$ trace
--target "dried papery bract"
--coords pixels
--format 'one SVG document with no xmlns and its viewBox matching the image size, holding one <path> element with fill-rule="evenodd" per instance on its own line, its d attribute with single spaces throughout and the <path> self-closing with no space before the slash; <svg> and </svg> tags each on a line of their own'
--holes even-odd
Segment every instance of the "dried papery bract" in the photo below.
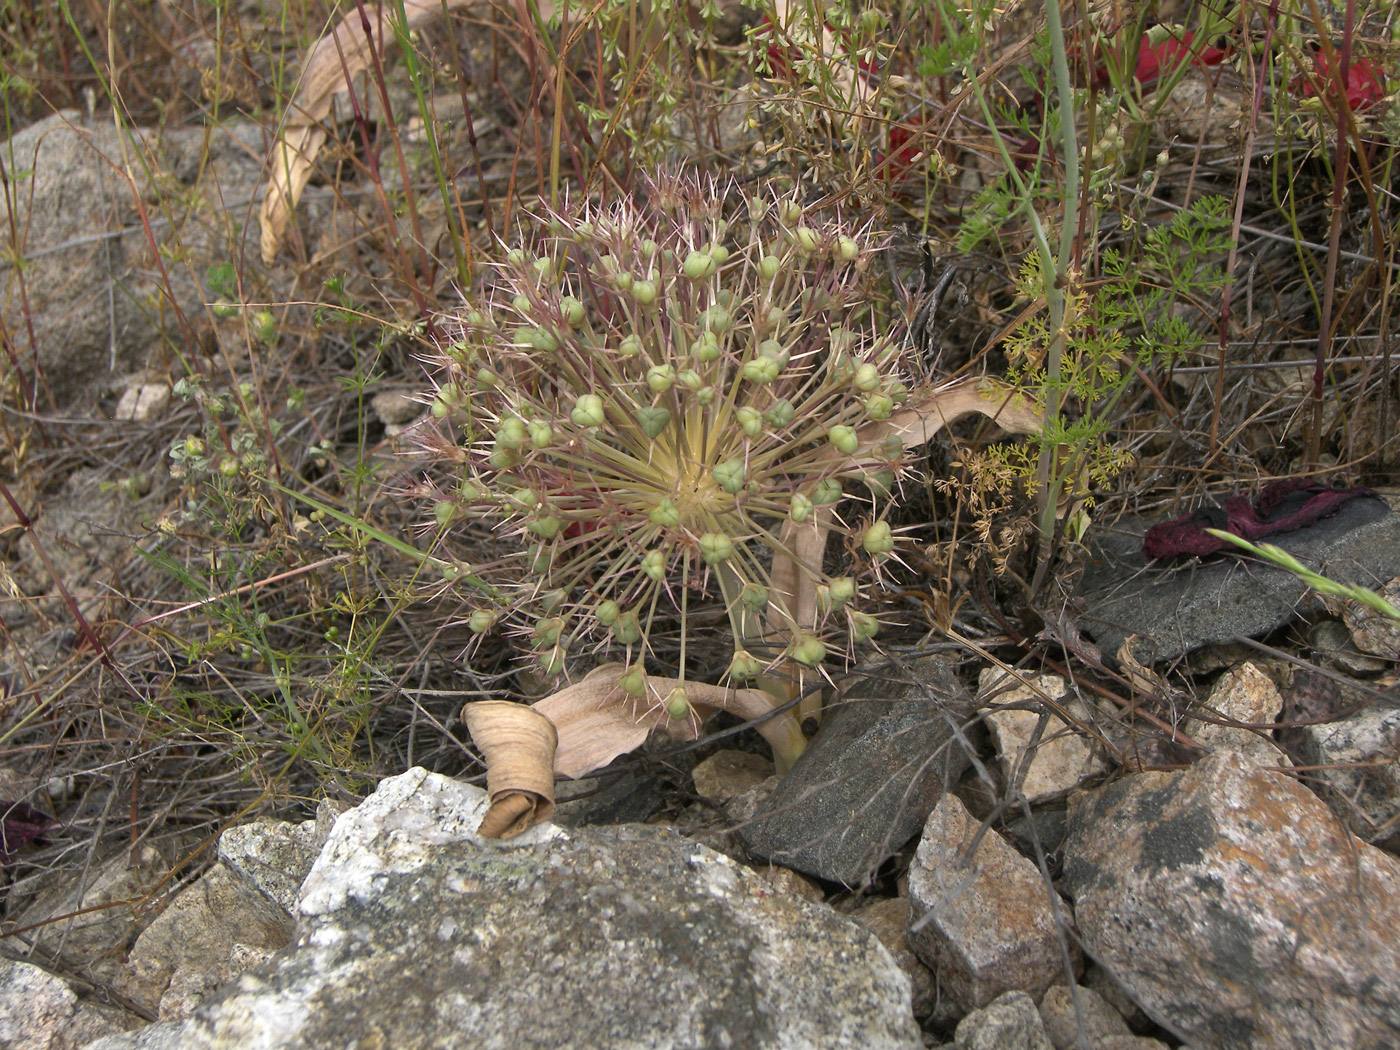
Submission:
<svg viewBox="0 0 1400 1050">
<path fill-rule="evenodd" d="M 487 788 L 491 806 L 477 833 L 483 838 L 510 838 L 552 815 L 554 808 L 554 761 L 558 740 L 556 728 L 549 718 L 527 706 L 503 701 L 483 701 L 466 705 L 462 716 L 487 766 Z"/>
</svg>

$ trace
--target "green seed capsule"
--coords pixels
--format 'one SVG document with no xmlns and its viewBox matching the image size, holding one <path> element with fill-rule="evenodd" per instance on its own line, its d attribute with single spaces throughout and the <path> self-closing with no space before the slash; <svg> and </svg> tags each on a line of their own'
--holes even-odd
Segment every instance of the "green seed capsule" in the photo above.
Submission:
<svg viewBox="0 0 1400 1050">
<path fill-rule="evenodd" d="M 434 505 L 434 517 L 438 527 L 444 527 L 450 524 L 460 516 L 460 509 L 456 504 L 444 501 Z M 235 460 L 234 465 L 236 474 L 237 464 Z"/>
<path fill-rule="evenodd" d="M 865 409 L 867 417 L 873 420 L 886 420 L 893 414 L 894 402 L 886 393 L 877 392 L 869 395 L 865 401 Z"/>
<path fill-rule="evenodd" d="M 641 569 L 643 573 L 653 580 L 659 582 L 664 577 L 666 570 L 666 557 L 663 551 L 654 550 L 647 553 L 641 561 Z"/>
<path fill-rule="evenodd" d="M 878 633 L 879 625 L 875 617 L 863 612 L 851 612 L 851 630 L 854 641 L 867 641 L 875 637 Z"/>
<path fill-rule="evenodd" d="M 671 414 L 667 409 L 660 407 L 642 407 L 637 410 L 635 418 L 642 432 L 650 439 L 656 439 L 671 423 Z"/>
<path fill-rule="evenodd" d="M 650 280 L 639 280 L 633 282 L 630 289 L 633 298 L 641 305 L 649 305 L 655 302 L 658 293 L 656 283 Z"/>
<path fill-rule="evenodd" d="M 859 255 L 859 246 L 857 242 L 849 236 L 842 235 L 837 238 L 836 252 L 839 258 L 844 261 L 849 262 L 854 260 Z"/>
<path fill-rule="evenodd" d="M 794 419 L 796 410 L 788 399 L 780 399 L 771 406 L 765 414 L 766 421 L 775 429 L 780 429 L 787 426 Z"/>
<path fill-rule="evenodd" d="M 563 526 L 562 520 L 554 516 L 545 516 L 526 523 L 528 531 L 546 540 L 556 538 Z"/>
<path fill-rule="evenodd" d="M 747 467 L 744 461 L 739 459 L 730 459 L 719 464 L 712 470 L 712 476 L 717 484 L 728 494 L 735 495 L 743 489 L 747 481 L 748 474 Z"/>
<path fill-rule="evenodd" d="M 642 631 L 637 612 L 630 610 L 619 616 L 612 629 L 614 637 L 621 645 L 632 645 L 639 641 L 642 635 Z"/>
<path fill-rule="evenodd" d="M 778 208 L 780 221 L 787 225 L 793 225 L 800 221 L 803 216 L 803 209 L 795 200 L 785 200 L 780 202 Z"/>
<path fill-rule="evenodd" d="M 820 237 L 816 231 L 807 226 L 800 226 L 793 230 L 793 237 L 798 250 L 804 254 L 810 255 L 816 252 L 821 243 Z"/>
<path fill-rule="evenodd" d="M 586 318 L 586 311 L 583 303 L 573 296 L 563 296 L 560 301 L 560 308 L 565 321 L 571 327 L 577 327 L 583 324 Z"/>
<path fill-rule="evenodd" d="M 558 641 L 564 626 L 564 620 L 559 617 L 550 617 L 537 620 L 532 631 L 532 642 L 536 648 L 544 648 L 554 646 Z"/>
<path fill-rule="evenodd" d="M 646 373 L 646 381 L 649 388 L 654 394 L 661 394 L 671 389 L 675 382 L 676 374 L 674 367 L 668 364 L 652 366 Z"/>
<path fill-rule="evenodd" d="M 496 440 L 504 445 L 519 447 L 523 445 L 527 439 L 526 425 L 523 419 L 511 415 L 502 421 L 496 433 Z"/>
<path fill-rule="evenodd" d="M 642 345 L 640 339 L 634 334 L 629 334 L 622 339 L 618 347 L 618 353 L 622 356 L 628 358 L 639 356 L 642 352 Z"/>
<path fill-rule="evenodd" d="M 693 391 L 697 390 L 704 385 L 703 377 L 695 369 L 685 369 L 677 373 L 676 378 L 677 383 L 689 390 Z"/>
<path fill-rule="evenodd" d="M 553 433 L 551 425 L 546 422 L 531 422 L 528 426 L 530 444 L 536 449 L 543 449 L 549 447 L 553 439 Z"/>
<path fill-rule="evenodd" d="M 695 399 L 701 406 L 707 406 L 713 403 L 716 395 L 716 391 L 714 385 L 707 385 L 700 388 L 694 392 Z"/>
<path fill-rule="evenodd" d="M 826 478 L 818 482 L 813 490 L 811 498 L 813 503 L 818 506 L 833 504 L 839 501 L 842 496 L 842 489 L 841 482 L 834 478 Z"/>
<path fill-rule="evenodd" d="M 778 273 L 781 267 L 781 263 L 777 256 L 771 255 L 767 255 L 760 259 L 757 267 L 760 278 L 764 280 L 772 280 Z"/>
<path fill-rule="evenodd" d="M 794 522 L 803 523 L 810 519 L 813 512 L 813 504 L 810 498 L 801 493 L 794 493 L 790 500 L 789 515 Z"/>
<path fill-rule="evenodd" d="M 542 353 L 554 353 L 558 348 L 559 344 L 554 334 L 542 328 L 536 328 L 531 331 L 530 344 L 533 348 Z"/>
<path fill-rule="evenodd" d="M 761 676 L 764 669 L 763 663 L 746 650 L 740 649 L 735 652 L 727 671 L 729 677 L 738 681 L 750 681 Z"/>
<path fill-rule="evenodd" d="M 741 370 L 742 377 L 751 382 L 766 385 L 774 381 L 778 376 L 781 370 L 780 365 L 773 359 L 762 357 L 756 357 L 745 362 Z"/>
<path fill-rule="evenodd" d="M 556 645 L 546 653 L 539 654 L 539 664 L 544 674 L 552 676 L 562 673 L 566 664 L 567 650 L 561 645 Z"/>
<path fill-rule="evenodd" d="M 721 349 L 718 337 L 715 332 L 706 330 L 691 346 L 692 352 L 700 363 L 709 363 L 718 359 L 721 354 Z"/>
<path fill-rule="evenodd" d="M 828 430 L 828 439 L 832 446 L 844 454 L 851 455 L 855 453 L 859 446 L 859 439 L 855 429 L 847 425 L 835 425 Z"/>
<path fill-rule="evenodd" d="M 658 504 L 648 514 L 650 521 L 663 527 L 674 528 L 680 524 L 680 514 L 673 501 L 669 498 L 662 498 Z"/>
<path fill-rule="evenodd" d="M 758 437 L 762 429 L 762 415 L 755 409 L 749 406 L 743 406 L 736 410 L 736 417 L 745 434 L 750 438 Z"/>
<path fill-rule="evenodd" d="M 826 646 L 821 640 L 811 635 L 798 633 L 793 638 L 787 649 L 788 655 L 796 662 L 805 667 L 812 668 L 821 663 L 826 654 Z"/>
<path fill-rule="evenodd" d="M 838 610 L 854 598 L 856 593 L 856 582 L 851 576 L 843 576 L 832 580 L 829 585 L 829 591 L 832 608 Z"/>
<path fill-rule="evenodd" d="M 639 663 L 629 668 L 620 678 L 618 684 L 626 692 L 634 696 L 640 697 L 645 694 L 647 686 L 647 676 L 643 665 Z"/>
<path fill-rule="evenodd" d="M 860 391 L 868 393 L 876 389 L 880 381 L 878 368 L 873 363 L 865 362 L 857 366 L 853 375 L 853 383 Z"/>
<path fill-rule="evenodd" d="M 678 685 L 669 693 L 664 702 L 665 709 L 670 717 L 675 720 L 681 720 L 690 716 L 691 710 L 684 687 Z"/>
<path fill-rule="evenodd" d="M 890 526 L 887 521 L 881 520 L 875 522 L 864 531 L 861 542 L 865 550 L 872 555 L 878 557 L 888 556 L 894 549 L 894 540 Z"/>
<path fill-rule="evenodd" d="M 603 425 L 606 419 L 602 398 L 595 394 L 584 394 L 579 397 L 571 413 L 571 418 L 576 425 L 584 427 L 598 427 Z"/>
<path fill-rule="evenodd" d="M 734 546 L 732 541 L 725 533 L 706 533 L 699 537 L 698 544 L 701 556 L 707 564 L 714 565 L 724 561 L 731 557 L 734 552 Z"/>
<path fill-rule="evenodd" d="M 707 253 L 699 251 L 690 251 L 682 264 L 682 273 L 689 279 L 697 282 L 705 280 L 712 276 L 716 272 L 718 265 L 714 259 Z"/>
<path fill-rule="evenodd" d="M 733 317 L 724 306 L 717 304 L 706 309 L 699 318 L 701 322 L 707 329 L 716 333 L 725 333 L 733 327 Z"/>
<path fill-rule="evenodd" d="M 750 582 L 745 584 L 740 593 L 739 600 L 747 610 L 755 614 L 762 614 L 767 607 L 769 600 L 769 590 L 761 585 Z"/>
<path fill-rule="evenodd" d="M 470 616 L 468 622 L 469 629 L 474 633 L 481 634 L 489 630 L 496 622 L 498 618 L 497 613 L 487 610 L 479 609 L 473 611 Z"/>
<path fill-rule="evenodd" d="M 530 573 L 537 576 L 543 576 L 550 571 L 553 560 L 553 548 L 540 543 L 531 545 L 527 552 L 526 562 Z"/>
<path fill-rule="evenodd" d="M 530 261 L 528 254 L 522 248 L 512 248 L 507 251 L 506 256 L 508 262 L 513 265 L 519 267 L 525 267 Z"/>
<path fill-rule="evenodd" d="M 532 304 L 528 296 L 521 294 L 517 294 L 512 299 L 512 307 L 518 313 L 524 316 L 528 316 L 531 310 Z"/>
<path fill-rule="evenodd" d="M 608 598 L 598 604 L 594 612 L 595 617 L 600 624 L 605 627 L 611 627 L 616 621 L 621 611 L 617 602 Z"/>
</svg>

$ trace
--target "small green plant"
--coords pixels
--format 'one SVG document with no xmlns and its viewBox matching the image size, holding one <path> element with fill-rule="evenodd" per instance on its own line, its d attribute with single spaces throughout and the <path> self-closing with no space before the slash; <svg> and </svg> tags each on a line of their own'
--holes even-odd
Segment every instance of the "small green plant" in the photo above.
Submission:
<svg viewBox="0 0 1400 1050">
<path fill-rule="evenodd" d="M 1375 591 L 1355 584 L 1345 584 L 1322 575 L 1308 568 L 1294 556 L 1285 550 L 1273 544 L 1255 544 L 1226 530 L 1208 529 L 1209 534 L 1266 560 L 1294 574 L 1309 587 L 1321 594 L 1355 601 L 1372 609 L 1389 618 L 1400 621 L 1400 610 Z"/>
<path fill-rule="evenodd" d="M 897 543 L 877 509 L 909 465 L 898 437 L 862 451 L 861 426 L 890 418 L 910 391 L 901 348 L 875 327 L 860 288 L 874 249 L 867 234 L 813 218 L 794 200 L 767 190 L 751 198 L 738 216 L 721 215 L 724 188 L 688 178 L 664 178 L 651 187 L 649 202 L 545 215 L 546 237 L 508 252 L 494 289 L 467 310 L 459 339 L 443 348 L 432 414 L 460 427 L 461 441 L 444 434 L 430 453 L 460 470 L 460 485 L 436 492 L 436 526 L 484 515 L 501 523 L 519 552 L 513 602 L 479 607 L 470 622 L 482 632 L 502 619 L 535 651 L 545 672 L 562 672 L 569 651 L 619 652 L 630 669 L 621 687 L 641 696 L 648 664 L 658 660 L 653 633 L 679 616 L 679 693 L 666 699 L 673 717 L 687 715 L 683 684 L 699 637 L 689 608 L 708 594 L 722 599 L 735 641 L 726 676 L 734 683 L 765 682 L 783 662 L 816 669 L 833 646 L 845 653 L 879 631 L 866 594 Z M 802 568 L 817 603 L 815 622 L 798 606 L 797 590 L 774 583 L 773 565 L 794 555 L 784 529 L 827 518 L 850 484 L 866 491 L 866 510 L 852 509 L 840 524 L 851 558 L 838 575 L 827 576 L 819 558 Z M 787 700 L 787 683 L 765 685 Z"/>
</svg>

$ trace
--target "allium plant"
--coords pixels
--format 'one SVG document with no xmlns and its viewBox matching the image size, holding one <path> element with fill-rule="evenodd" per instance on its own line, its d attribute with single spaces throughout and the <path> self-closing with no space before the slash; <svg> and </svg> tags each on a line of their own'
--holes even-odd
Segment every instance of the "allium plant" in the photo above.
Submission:
<svg viewBox="0 0 1400 1050">
<path fill-rule="evenodd" d="M 910 466 L 905 441 L 921 445 L 942 422 L 905 408 L 913 385 L 901 342 L 880 330 L 861 290 L 876 247 L 868 232 L 810 216 L 799 203 L 767 188 L 746 199 L 735 186 L 669 176 L 652 184 L 647 199 L 544 215 L 531 245 L 506 252 L 493 288 L 467 308 L 457 340 L 443 349 L 432 411 L 462 438 L 438 450 L 464 467 L 460 487 L 436 492 L 438 523 L 488 515 L 519 544 L 513 604 L 478 608 L 470 622 L 481 631 L 503 621 L 534 648 L 545 672 L 562 672 L 569 652 L 607 651 L 621 658 L 596 692 L 629 699 L 632 721 L 698 727 L 697 714 L 720 705 L 752 715 L 785 706 L 828 659 L 874 637 L 880 627 L 872 604 L 882 563 L 896 555 L 896 536 L 879 512 Z M 691 610 L 705 598 L 723 601 L 734 645 L 723 686 L 694 682 L 686 674 L 698 641 Z M 802 706 L 792 705 L 760 726 L 784 769 L 803 749 Z M 850 568 L 833 579 L 823 569 L 828 529 L 845 533 Z M 672 631 L 680 620 L 679 657 L 664 679 L 652 632 Z M 969 409 L 994 414 L 996 403 Z"/>
</svg>

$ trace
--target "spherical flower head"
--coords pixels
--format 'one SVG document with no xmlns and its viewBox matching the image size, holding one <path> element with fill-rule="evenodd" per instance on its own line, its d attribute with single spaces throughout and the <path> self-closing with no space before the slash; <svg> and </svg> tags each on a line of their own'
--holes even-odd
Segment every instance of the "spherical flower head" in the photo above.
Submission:
<svg viewBox="0 0 1400 1050">
<path fill-rule="evenodd" d="M 846 489 L 867 493 L 876 474 L 907 467 L 860 437 L 861 428 L 890 414 L 911 381 L 901 349 L 876 327 L 861 292 L 875 247 L 868 231 L 826 219 L 776 189 L 762 189 L 752 201 L 734 188 L 691 176 L 657 178 L 645 200 L 564 209 L 529 220 L 521 246 L 501 253 L 491 286 L 469 304 L 438 359 L 436 400 L 457 441 L 440 459 L 465 465 L 461 491 L 434 494 L 453 508 L 436 512 L 439 527 L 454 527 L 467 517 L 490 519 L 517 551 L 520 572 L 491 581 L 509 599 L 472 618 L 472 629 L 488 629 L 499 615 L 533 646 L 548 671 L 585 643 L 618 653 L 632 669 L 657 656 L 651 634 L 658 624 L 673 635 L 677 615 L 700 595 L 722 602 L 736 628 L 761 616 L 795 634 L 787 655 L 804 667 L 816 667 L 828 652 L 821 633 L 867 633 L 871 620 L 850 620 L 853 580 L 827 581 L 819 565 L 805 568 L 826 590 L 822 625 L 797 624 L 787 595 L 773 590 L 769 570 L 785 529 L 831 518 Z M 751 679 L 763 664 L 734 637 L 731 678 Z M 683 615 L 680 624 L 691 649 L 715 632 L 692 633 Z M 568 595 L 546 613 L 539 606 L 545 593 Z M 884 555 L 882 537 L 872 535 L 865 550 Z"/>
</svg>

